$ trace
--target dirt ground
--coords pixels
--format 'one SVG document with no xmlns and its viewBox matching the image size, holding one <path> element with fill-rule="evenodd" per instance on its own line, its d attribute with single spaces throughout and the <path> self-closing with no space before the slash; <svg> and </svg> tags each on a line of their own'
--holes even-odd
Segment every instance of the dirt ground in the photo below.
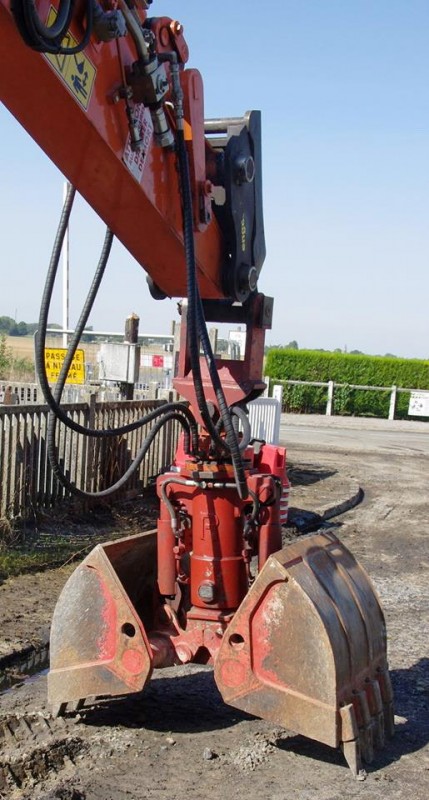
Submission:
<svg viewBox="0 0 429 800">
<path fill-rule="evenodd" d="M 414 800 L 429 798 L 429 710 L 428 489 L 428 448 L 395 446 L 384 447 L 341 446 L 341 440 L 319 445 L 295 440 L 290 430 L 289 458 L 293 487 L 291 520 L 302 530 L 315 513 L 323 516 L 366 568 L 378 589 L 387 619 L 390 668 L 396 697 L 396 734 L 369 768 L 366 781 L 354 780 L 340 753 L 223 705 L 208 667 L 195 665 L 158 671 L 143 694 L 104 702 L 61 720 L 50 719 L 46 701 L 45 644 L 52 610 L 61 587 L 73 567 L 13 579 L 0 586 L 0 667 L 14 685 L 0 696 L 0 797 L 54 800 L 178 800 L 184 798 L 223 800 L 227 794 L 252 800 L 341 800 L 345 798 L 402 800 L 412 794 Z M 23 675 L 36 670 L 32 679 Z"/>
</svg>

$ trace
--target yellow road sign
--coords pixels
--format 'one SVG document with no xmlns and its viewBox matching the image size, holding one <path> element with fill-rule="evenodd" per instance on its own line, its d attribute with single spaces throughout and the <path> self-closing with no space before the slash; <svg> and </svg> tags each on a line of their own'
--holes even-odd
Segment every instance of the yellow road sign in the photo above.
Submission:
<svg viewBox="0 0 429 800">
<path fill-rule="evenodd" d="M 46 54 L 46 57 L 72 93 L 85 110 L 88 108 L 92 90 L 95 81 L 96 73 L 96 69 L 87 56 L 82 52 L 72 55 Z M 61 43 L 63 47 L 75 47 L 78 43 L 69 30 Z M 55 21 L 57 14 L 56 9 L 51 6 L 49 12 L 46 25 L 50 26 Z"/>
<path fill-rule="evenodd" d="M 49 383 L 56 383 L 58 379 L 60 372 L 67 350 L 64 348 L 45 348 L 44 354 L 45 360 L 45 367 L 47 376 Z M 83 349 L 78 349 L 75 353 L 66 381 L 69 384 L 84 384 L 85 380 L 85 362 Z"/>
</svg>

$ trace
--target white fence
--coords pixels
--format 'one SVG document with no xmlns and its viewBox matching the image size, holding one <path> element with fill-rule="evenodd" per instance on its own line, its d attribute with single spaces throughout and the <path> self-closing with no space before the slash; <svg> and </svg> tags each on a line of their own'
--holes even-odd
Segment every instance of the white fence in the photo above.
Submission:
<svg viewBox="0 0 429 800">
<path fill-rule="evenodd" d="M 270 444 L 279 444 L 281 412 L 281 403 L 278 399 L 274 398 L 261 397 L 253 401 L 248 404 L 249 416 L 252 438 L 261 439 Z"/>
<path fill-rule="evenodd" d="M 388 417 L 389 420 L 394 420 L 398 394 L 402 393 L 411 394 L 410 396 L 429 395 L 429 392 L 424 392 L 420 389 L 400 387 L 393 385 L 390 387 L 383 387 L 360 385 L 337 383 L 333 381 L 324 382 L 312 381 L 286 380 L 282 382 L 282 386 L 309 386 L 323 388 L 327 388 L 327 397 L 325 414 L 329 416 L 333 415 L 334 411 L 334 398 L 336 389 L 345 388 L 355 390 L 390 393 L 390 397 Z M 409 414 L 416 416 L 424 416 L 424 413 L 419 413 L 411 408 L 412 404 L 411 402 Z M 267 392 L 270 382 L 270 378 L 264 376 L 264 380 L 267 384 Z M 277 388 L 282 388 L 274 386 L 272 391 Z"/>
</svg>

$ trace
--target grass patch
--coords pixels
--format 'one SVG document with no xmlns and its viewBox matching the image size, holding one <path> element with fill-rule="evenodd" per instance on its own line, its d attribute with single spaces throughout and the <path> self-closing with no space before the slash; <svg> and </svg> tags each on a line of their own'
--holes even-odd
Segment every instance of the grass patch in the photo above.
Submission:
<svg viewBox="0 0 429 800">
<path fill-rule="evenodd" d="M 71 502 L 55 509 L 38 511 L 33 520 L 13 519 L 0 518 L 0 581 L 25 573 L 60 567 L 70 562 L 82 559 L 98 543 L 131 535 L 155 528 L 158 514 L 158 502 L 155 491 L 151 487 L 135 499 L 118 502 L 114 505 L 100 504 L 88 507 Z"/>
<path fill-rule="evenodd" d="M 96 543 L 92 538 L 85 543 L 81 541 L 78 543 L 65 540 L 51 543 L 42 547 L 25 545 L 4 548 L 0 547 L 0 581 L 21 574 L 62 566 L 68 562 L 83 558 Z"/>
</svg>

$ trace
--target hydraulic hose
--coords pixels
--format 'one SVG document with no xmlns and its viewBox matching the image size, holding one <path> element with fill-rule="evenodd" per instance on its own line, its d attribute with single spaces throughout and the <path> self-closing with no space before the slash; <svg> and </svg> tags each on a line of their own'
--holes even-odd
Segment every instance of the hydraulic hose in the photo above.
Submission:
<svg viewBox="0 0 429 800">
<path fill-rule="evenodd" d="M 34 0 L 11 0 L 11 10 L 18 29 L 25 43 L 36 51 L 54 54 L 71 55 L 81 52 L 88 44 L 93 30 L 94 14 L 94 8 L 97 4 L 96 0 L 86 0 L 86 27 L 81 41 L 73 47 L 65 47 L 61 44 L 67 33 L 73 14 L 74 0 L 60 0 L 56 17 L 50 25 L 43 23 L 35 6 Z"/>
<path fill-rule="evenodd" d="M 101 498 L 109 496 L 121 488 L 137 470 L 159 430 L 170 420 L 175 419 L 181 424 L 185 435 L 184 446 L 185 452 L 189 452 L 191 436 L 194 450 L 198 449 L 198 431 L 196 421 L 185 404 L 175 403 L 166 404 L 135 422 L 120 428 L 103 430 L 86 428 L 77 424 L 63 412 L 59 405 L 69 369 L 95 300 L 108 260 L 113 240 L 113 233 L 108 228 L 97 268 L 74 334 L 61 368 L 59 377 L 53 395 L 50 389 L 45 370 L 44 357 L 47 323 L 50 304 L 65 232 L 68 224 L 75 195 L 75 189 L 69 185 L 54 245 L 42 300 L 39 324 L 39 333 L 36 337 L 36 361 L 41 386 L 51 410 L 48 422 L 48 456 L 54 474 L 60 483 L 74 495 L 87 498 Z M 87 492 L 79 489 L 66 478 L 59 464 L 55 441 L 56 425 L 59 420 L 83 435 L 96 437 L 117 436 L 141 426 L 161 416 L 151 430 L 131 465 L 115 484 L 99 492 Z"/>
<path fill-rule="evenodd" d="M 245 499 L 248 494 L 247 484 L 237 437 L 217 370 L 205 323 L 197 282 L 192 213 L 192 199 L 188 160 L 183 130 L 178 129 L 176 136 L 179 171 L 181 183 L 184 243 L 187 271 L 189 343 L 191 366 L 198 405 L 205 425 L 213 439 L 224 444 L 211 418 L 205 397 L 201 374 L 199 351 L 199 344 L 201 340 L 211 379 L 226 434 L 226 440 L 231 456 L 238 493 L 241 499 Z"/>
<path fill-rule="evenodd" d="M 109 256 L 113 240 L 113 233 L 107 228 L 103 246 L 98 265 L 87 297 L 85 302 L 72 340 L 61 368 L 54 392 L 54 398 L 56 402 L 60 402 L 67 376 L 77 347 L 91 311 L 103 277 Z M 57 477 L 62 474 L 57 457 L 55 438 L 57 419 L 57 414 L 51 410 L 48 420 L 47 450 L 50 463 Z M 180 418 L 185 435 L 184 446 L 185 452 L 189 452 L 190 442 L 190 428 L 188 422 L 176 412 L 175 419 Z M 121 478 L 117 483 L 105 491 L 111 494 L 123 485 Z M 140 461 L 136 459 L 130 467 L 128 477 L 138 468 Z M 94 496 L 94 493 L 87 493 L 86 496 Z M 115 430 L 116 436 L 119 430 Z"/>
<path fill-rule="evenodd" d="M 107 263 L 111 245 L 110 233 L 107 233 L 97 270 L 75 333 L 66 356 L 54 396 L 51 391 L 46 373 L 44 355 L 49 310 L 63 243 L 75 196 L 75 188 L 69 185 L 58 228 L 53 248 L 42 299 L 35 348 L 36 369 L 45 399 L 51 410 L 62 423 L 76 432 L 81 434 L 98 438 L 113 437 L 133 431 L 170 411 L 180 412 L 186 419 L 190 429 L 192 442 L 191 447 L 193 453 L 198 451 L 198 430 L 195 418 L 184 403 L 167 403 L 132 423 L 116 428 L 110 428 L 102 430 L 87 428 L 78 424 L 62 410 L 59 403 L 66 376 L 87 321 Z M 59 394 L 58 389 L 62 380 L 61 375 L 64 379 Z"/>
<path fill-rule="evenodd" d="M 230 413 L 237 418 L 237 420 L 241 421 L 243 428 L 243 435 L 241 440 L 239 440 L 239 448 L 240 452 L 244 452 L 249 445 L 251 440 L 251 428 L 248 415 L 244 409 L 237 405 L 230 407 Z M 216 429 L 219 434 L 223 426 L 223 421 L 221 417 L 216 424 Z"/>
<path fill-rule="evenodd" d="M 188 480 L 181 478 L 167 478 L 161 485 L 161 497 L 169 513 L 171 520 L 171 526 L 173 531 L 176 532 L 178 527 L 177 522 L 176 510 L 175 509 L 173 503 L 169 498 L 166 491 L 167 487 L 172 484 L 187 487 L 191 486 L 200 487 L 200 482 L 193 480 Z"/>
<path fill-rule="evenodd" d="M 121 478 L 109 487 L 101 491 L 89 492 L 82 490 L 77 487 L 67 479 L 62 470 L 58 461 L 56 448 L 54 442 L 52 442 L 52 451 L 50 448 L 48 453 L 52 469 L 55 476 L 61 485 L 74 495 L 82 498 L 99 499 L 107 497 L 122 488 L 137 470 L 142 462 L 155 438 L 163 426 L 171 420 L 176 419 L 183 426 L 185 423 L 183 416 L 175 412 L 167 412 L 161 419 L 157 421 L 143 443 L 135 458 Z"/>
</svg>

